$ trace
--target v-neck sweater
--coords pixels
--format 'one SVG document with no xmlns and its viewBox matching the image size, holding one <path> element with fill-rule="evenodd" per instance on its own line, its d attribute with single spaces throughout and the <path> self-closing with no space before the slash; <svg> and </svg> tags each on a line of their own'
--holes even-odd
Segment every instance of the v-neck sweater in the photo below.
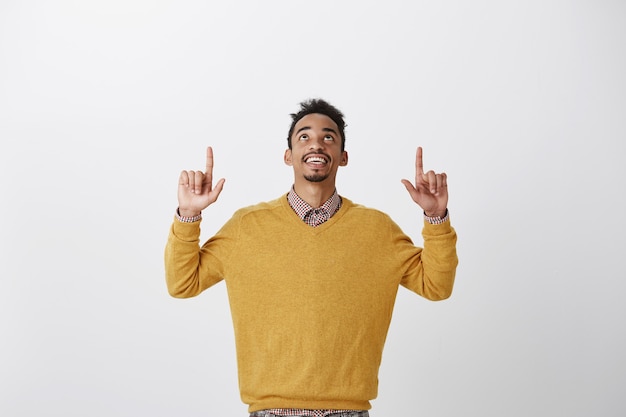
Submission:
<svg viewBox="0 0 626 417">
<path fill-rule="evenodd" d="M 304 223 L 290 207 L 285 194 L 278 199 L 238 210 L 214 236 L 199 247 L 200 222 L 186 223 L 175 220 L 171 227 L 165 252 L 166 281 L 171 295 L 180 298 L 193 297 L 222 280 L 226 283 L 234 328 L 241 398 L 251 412 L 271 408 L 342 409 L 366 410 L 377 394 L 379 366 L 399 284 L 430 300 L 441 300 L 449 297 L 452 291 L 457 263 L 456 234 L 449 221 L 438 225 L 423 223 L 424 248 L 417 247 L 385 213 L 356 204 L 342 196 L 342 207 L 328 221 L 314 228 Z"/>
</svg>

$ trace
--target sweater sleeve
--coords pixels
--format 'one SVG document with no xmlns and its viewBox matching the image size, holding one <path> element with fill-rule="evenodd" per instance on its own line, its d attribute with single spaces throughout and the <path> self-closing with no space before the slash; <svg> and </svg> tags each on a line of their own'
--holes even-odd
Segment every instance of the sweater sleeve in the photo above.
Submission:
<svg viewBox="0 0 626 417">
<path fill-rule="evenodd" d="M 175 219 L 170 229 L 165 251 L 165 274 L 168 291 L 175 298 L 186 298 L 193 297 L 220 281 L 224 278 L 226 260 L 233 249 L 236 239 L 233 233 L 236 228 L 233 219 L 226 223 L 218 233 L 210 239 L 201 248 L 199 243 L 200 231 L 200 222 L 184 223 Z"/>
<path fill-rule="evenodd" d="M 441 224 L 433 225 L 424 220 L 424 227 L 422 233 L 424 241 L 424 248 L 413 247 L 413 251 L 407 245 L 411 241 L 404 242 L 404 247 L 398 251 L 403 267 L 403 274 L 401 285 L 430 300 L 436 301 L 448 298 L 452 292 L 458 260 L 456 250 L 457 235 L 449 220 Z"/>
</svg>

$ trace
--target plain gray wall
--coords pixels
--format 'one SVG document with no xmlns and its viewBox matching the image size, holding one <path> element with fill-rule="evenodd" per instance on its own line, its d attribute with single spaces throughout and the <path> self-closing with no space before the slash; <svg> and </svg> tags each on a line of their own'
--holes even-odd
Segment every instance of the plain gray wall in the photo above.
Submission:
<svg viewBox="0 0 626 417">
<path fill-rule="evenodd" d="M 387 212 L 421 245 L 421 215 L 399 180 L 413 177 L 415 147 L 423 145 L 425 168 L 449 173 L 451 219 L 459 234 L 457 283 L 451 299 L 433 304 L 401 288 L 381 368 L 379 398 L 373 402 L 372 416 L 413 415 L 436 416 L 622 416 L 626 414 L 626 319 L 624 256 L 626 165 L 626 3 L 619 1 L 316 1 L 30 1 L 4 0 L 0 5 L 0 223 L 0 416 L 246 416 L 238 393 L 232 330 L 224 283 L 191 300 L 170 299 L 164 283 L 163 250 L 176 205 L 176 182 L 181 169 L 203 169 L 205 146 L 214 146 L 217 176 L 228 179 L 219 201 L 205 212 L 201 239 L 209 238 L 239 207 L 278 197 L 292 185 L 292 170 L 282 163 L 289 117 L 303 98 L 324 97 L 346 112 L 349 165 L 339 171 L 338 190 L 355 201 Z"/>
</svg>

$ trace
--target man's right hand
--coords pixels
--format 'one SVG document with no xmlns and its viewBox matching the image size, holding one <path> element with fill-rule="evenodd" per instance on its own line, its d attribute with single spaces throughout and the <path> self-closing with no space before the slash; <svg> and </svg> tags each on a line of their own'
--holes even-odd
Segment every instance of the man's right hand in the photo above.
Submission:
<svg viewBox="0 0 626 417">
<path fill-rule="evenodd" d="M 201 214 L 201 211 L 216 201 L 223 188 L 225 178 L 220 179 L 214 187 L 212 181 L 213 169 L 213 152 L 211 147 L 208 147 L 206 154 L 206 172 L 198 171 L 182 171 L 179 178 L 178 193 L 179 212 L 181 216 L 188 217 L 192 217 Z"/>
</svg>

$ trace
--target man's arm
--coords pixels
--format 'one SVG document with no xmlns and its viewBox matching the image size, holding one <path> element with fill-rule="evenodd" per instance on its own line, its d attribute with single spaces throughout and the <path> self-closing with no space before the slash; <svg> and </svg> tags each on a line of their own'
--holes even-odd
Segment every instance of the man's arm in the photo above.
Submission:
<svg viewBox="0 0 626 417">
<path fill-rule="evenodd" d="M 425 218 L 423 231 L 424 247 L 419 257 L 419 261 L 414 264 L 410 271 L 403 279 L 402 284 L 431 300 L 440 300 L 448 298 L 451 294 L 454 282 L 456 268 L 458 261 L 456 250 L 456 232 L 450 225 L 447 207 L 448 199 L 447 174 L 443 173 L 438 174 L 431 170 L 425 173 L 423 168 L 422 147 L 417 147 L 415 167 L 416 167 L 415 184 L 405 179 L 401 180 L 412 198 L 423 210 Z"/>
<path fill-rule="evenodd" d="M 201 261 L 201 251 L 199 245 L 200 229 L 199 225 L 202 211 L 216 201 L 223 188 L 225 180 L 221 178 L 214 187 L 212 181 L 214 160 L 212 148 L 208 146 L 206 156 L 206 172 L 198 171 L 182 171 L 179 177 L 178 194 L 178 206 L 176 218 L 171 226 L 165 251 L 165 274 L 169 293 L 174 297 L 183 298 L 195 296 L 220 279 L 219 274 L 201 273 L 200 267 Z"/>
</svg>

